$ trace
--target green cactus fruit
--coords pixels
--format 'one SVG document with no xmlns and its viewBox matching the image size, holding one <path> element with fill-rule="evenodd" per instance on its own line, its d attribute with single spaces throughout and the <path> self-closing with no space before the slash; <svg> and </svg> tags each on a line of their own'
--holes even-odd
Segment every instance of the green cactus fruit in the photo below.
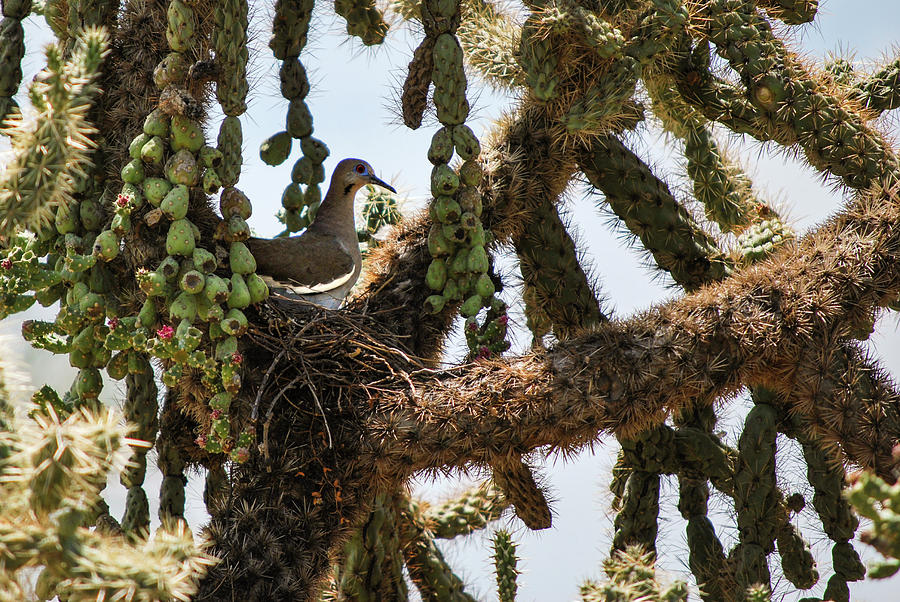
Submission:
<svg viewBox="0 0 900 602">
<path fill-rule="evenodd" d="M 465 162 L 476 158 L 480 155 L 480 143 L 472 130 L 468 126 L 464 125 L 458 125 L 453 128 L 453 143 L 458 154 Z"/>
<path fill-rule="evenodd" d="M 310 136 L 313 130 L 313 117 L 307 105 L 303 99 L 295 98 L 290 101 L 286 118 L 286 131 L 294 138 L 301 139 Z"/>
<path fill-rule="evenodd" d="M 444 223 L 454 223 L 458 222 L 462 211 L 459 203 L 452 196 L 439 196 L 434 200 L 433 207 L 433 214 L 437 221 Z"/>
<path fill-rule="evenodd" d="M 169 85 L 177 85 L 184 82 L 188 74 L 189 65 L 185 56 L 182 52 L 170 52 L 155 68 L 153 74 L 154 83 L 158 89 L 162 90 Z"/>
<path fill-rule="evenodd" d="M 441 295 L 431 295 L 425 299 L 424 304 L 425 309 L 431 314 L 437 314 L 442 311 L 446 303 L 445 297 Z"/>
<path fill-rule="evenodd" d="M 155 324 L 157 320 L 157 312 L 156 305 L 152 298 L 148 297 L 144 302 L 138 315 L 138 323 L 145 328 L 152 328 Z"/>
<path fill-rule="evenodd" d="M 434 257 L 441 257 L 449 255 L 454 251 L 454 245 L 444 235 L 440 224 L 434 224 L 430 229 L 427 242 L 430 254 Z"/>
<path fill-rule="evenodd" d="M 489 259 L 485 249 L 483 246 L 475 246 L 470 250 L 467 263 L 469 271 L 477 274 L 486 272 L 489 268 Z"/>
<path fill-rule="evenodd" d="M 282 96 L 287 99 L 301 98 L 305 98 L 309 92 L 310 87 L 306 72 L 302 64 L 298 58 L 289 58 L 283 61 L 280 71 L 280 84 Z"/>
<path fill-rule="evenodd" d="M 296 232 L 306 227 L 311 221 L 311 220 L 301 216 L 300 212 L 296 210 L 284 210 L 283 217 L 284 223 L 287 229 L 291 232 Z"/>
<path fill-rule="evenodd" d="M 468 237 L 469 245 L 473 247 L 476 246 L 485 246 L 487 243 L 487 234 L 480 221 L 476 221 L 474 228 L 468 231 Z"/>
<path fill-rule="evenodd" d="M 232 357 L 234 353 L 237 353 L 238 347 L 237 342 L 237 338 L 233 336 L 227 336 L 216 344 L 215 355 L 216 360 L 223 361 Z M 230 394 L 225 393 L 225 395 L 229 395 L 230 400 Z"/>
<path fill-rule="evenodd" d="M 79 372 L 76 378 L 75 387 L 76 393 L 84 400 L 92 400 L 97 399 L 102 389 L 102 377 L 98 369 L 94 368 L 82 368 Z"/>
<path fill-rule="evenodd" d="M 103 209 L 98 202 L 92 199 L 85 199 L 78 204 L 78 215 L 81 220 L 81 225 L 87 230 L 99 230 L 103 225 Z"/>
<path fill-rule="evenodd" d="M 88 369 L 91 365 L 92 359 L 90 353 L 82 350 L 72 349 L 69 354 L 69 362 L 71 367 L 82 369 Z"/>
<path fill-rule="evenodd" d="M 311 184 L 313 173 L 313 164 L 309 157 L 304 156 L 297 160 L 292 168 L 291 179 L 294 184 L 303 184 L 307 185 Z"/>
<path fill-rule="evenodd" d="M 34 296 L 36 301 L 43 307 L 49 307 L 60 300 L 66 288 L 61 283 L 35 292 Z"/>
<path fill-rule="evenodd" d="M 233 216 L 226 221 L 226 230 L 224 234 L 225 240 L 230 243 L 240 241 L 244 241 L 250 238 L 250 230 L 249 226 L 245 220 L 238 216 Z"/>
<path fill-rule="evenodd" d="M 233 273 L 231 280 L 231 287 L 227 302 L 228 308 L 244 309 L 250 305 L 250 298 L 249 291 L 244 279 L 240 273 Z"/>
<path fill-rule="evenodd" d="M 205 249 L 198 247 L 196 247 L 192 255 L 192 260 L 196 269 L 205 274 L 211 274 L 217 269 L 217 262 L 214 255 Z"/>
<path fill-rule="evenodd" d="M 427 156 L 429 161 L 434 165 L 448 164 L 453 155 L 453 137 L 451 128 L 447 127 L 442 127 L 433 135 Z"/>
<path fill-rule="evenodd" d="M 133 208 L 139 208 L 143 203 L 144 197 L 140 187 L 129 183 L 125 183 L 120 192 L 120 196 L 128 199 L 127 202 Z M 142 185 L 145 186 L 148 179 L 145 179 Z M 97 228 L 87 228 L 93 230 Z"/>
<path fill-rule="evenodd" d="M 321 202 L 321 192 L 318 186 L 308 186 L 304 193 L 304 203 L 308 208 L 308 214 L 311 220 L 315 220 L 315 214 Z"/>
<path fill-rule="evenodd" d="M 230 362 L 224 362 L 221 367 L 221 379 L 223 386 L 228 393 L 236 394 L 240 391 L 241 385 L 241 376 L 239 370 L 239 365 L 236 365 Z"/>
<path fill-rule="evenodd" d="M 183 374 L 183 365 L 175 363 L 164 371 L 161 377 L 161 379 L 164 385 L 170 388 L 176 387 Z M 163 477 L 163 482 L 165 484 L 167 479 L 171 479 L 174 477 Z"/>
<path fill-rule="evenodd" d="M 77 202 L 70 202 L 67 204 L 60 204 L 57 208 L 55 219 L 55 227 L 60 234 L 65 234 L 74 233 L 78 227 L 78 215 L 80 211 Z"/>
<path fill-rule="evenodd" d="M 431 191 L 434 196 L 451 196 L 455 193 L 459 186 L 459 177 L 447 164 L 441 164 L 434 167 L 431 174 Z"/>
<path fill-rule="evenodd" d="M 194 13 L 190 6 L 180 0 L 174 0 L 169 3 L 167 11 L 168 25 L 166 32 L 166 38 L 170 48 L 174 51 L 179 52 L 185 52 L 189 50 L 195 33 L 196 26 L 195 24 Z"/>
<path fill-rule="evenodd" d="M 245 279 L 250 296 L 250 304 L 256 304 L 262 302 L 269 296 L 269 291 L 268 287 L 262 278 L 257 273 L 253 273 L 248 275 Z"/>
<path fill-rule="evenodd" d="M 188 150 L 193 154 L 199 152 L 205 143 L 203 131 L 199 123 L 183 115 L 176 114 L 171 118 L 169 138 L 170 144 L 173 151 Z"/>
<path fill-rule="evenodd" d="M 216 170 L 212 169 L 207 169 L 203 171 L 201 179 L 201 186 L 204 192 L 209 195 L 215 194 L 222 186 L 221 178 Z"/>
<path fill-rule="evenodd" d="M 131 224 L 130 213 L 118 212 L 114 217 L 111 223 L 110 228 L 118 237 L 122 237 L 131 230 Z"/>
<path fill-rule="evenodd" d="M 215 338 L 213 331 L 213 325 L 218 330 L 218 324 L 224 317 L 224 310 L 220 304 L 210 304 L 208 309 L 206 312 L 206 321 L 211 322 L 210 331 L 210 337 Z"/>
<path fill-rule="evenodd" d="M 226 412 L 229 410 L 233 397 L 231 394 L 224 392 L 219 392 L 210 399 L 209 404 L 210 409 Z M 234 343 L 234 351 L 229 356 L 237 351 L 237 342 L 235 338 Z"/>
<path fill-rule="evenodd" d="M 98 235 L 95 240 L 93 246 L 93 253 L 101 260 L 107 262 L 111 261 L 118 256 L 120 248 L 120 240 L 116 233 L 111 230 L 105 230 Z"/>
<path fill-rule="evenodd" d="M 103 344 L 105 348 L 111 351 L 122 350 L 126 350 L 132 347 L 132 335 L 131 331 L 137 323 L 134 318 L 129 319 L 123 318 L 120 323 L 114 328 L 110 328 L 106 336 Z M 94 336 L 92 335 L 89 342 L 89 347 L 94 344 Z"/>
<path fill-rule="evenodd" d="M 223 319 L 220 323 L 221 328 L 227 335 L 234 336 L 240 336 L 244 334 L 248 327 L 248 322 L 246 317 L 243 312 L 235 308 L 233 308 L 228 311 Z"/>
<path fill-rule="evenodd" d="M 168 256 L 157 266 L 157 271 L 163 275 L 167 281 L 171 281 L 176 278 L 176 277 L 180 271 L 180 266 L 178 260 L 172 256 Z"/>
<path fill-rule="evenodd" d="M 87 352 L 91 350 L 95 343 L 94 335 L 95 331 L 94 326 L 87 326 L 80 330 L 73 338 L 70 345 L 71 349 Z"/>
<path fill-rule="evenodd" d="M 467 237 L 467 231 L 459 224 L 454 224 L 452 223 L 443 225 L 442 230 L 443 236 L 452 243 L 457 244 L 464 242 Z"/>
<path fill-rule="evenodd" d="M 464 298 L 465 291 L 460 287 L 458 278 L 449 278 L 442 292 L 443 296 L 449 299 L 460 301 Z"/>
<path fill-rule="evenodd" d="M 222 217 L 226 220 L 235 215 L 240 217 L 245 220 L 251 216 L 252 208 L 249 199 L 239 189 L 232 187 L 228 187 L 223 189 L 220 195 L 220 210 Z"/>
<path fill-rule="evenodd" d="M 143 162 L 157 167 L 162 165 L 166 148 L 166 144 L 162 138 L 158 136 L 153 136 L 141 149 L 140 154 L 140 158 Z"/>
<path fill-rule="evenodd" d="M 426 282 L 429 288 L 436 291 L 442 291 L 447 280 L 447 268 L 446 263 L 443 259 L 437 258 L 431 261 L 426 274 Z"/>
<path fill-rule="evenodd" d="M 450 277 L 457 279 L 468 272 L 468 259 L 469 249 L 464 248 L 460 248 L 455 255 L 452 260 L 448 262 L 447 266 Z"/>
<path fill-rule="evenodd" d="M 315 164 L 313 168 L 312 176 L 310 181 L 310 185 L 315 186 L 325 181 L 325 172 L 323 164 Z"/>
<path fill-rule="evenodd" d="M 240 120 L 234 116 L 226 116 L 221 125 L 217 141 L 217 147 L 223 154 L 223 160 L 222 165 L 218 172 L 225 186 L 233 186 L 239 178 L 242 160 L 241 149 L 243 138 Z"/>
<path fill-rule="evenodd" d="M 209 169 L 215 169 L 221 167 L 223 160 L 223 154 L 219 149 L 206 145 L 205 145 L 199 150 L 198 159 L 201 165 Z"/>
<path fill-rule="evenodd" d="M 490 299 L 495 294 L 495 287 L 493 281 L 487 273 L 482 273 L 476 282 L 475 287 L 475 292 L 483 298 L 486 299 Z"/>
<path fill-rule="evenodd" d="M 197 309 L 197 313 L 200 320 L 205 322 L 209 322 L 209 312 L 213 305 L 205 295 L 196 295 Z"/>
<path fill-rule="evenodd" d="M 177 328 L 175 336 L 181 349 L 188 352 L 194 351 L 200 344 L 202 340 L 202 332 L 197 328 L 193 326 L 191 321 L 187 319 L 182 319 Z M 198 299 L 195 296 L 195 301 Z"/>
<path fill-rule="evenodd" d="M 172 220 L 179 220 L 186 217 L 188 210 L 190 195 L 190 190 L 185 184 L 178 184 L 169 190 L 158 206 L 166 216 Z"/>
<path fill-rule="evenodd" d="M 195 240 L 192 225 L 187 219 L 181 219 L 172 222 L 169 228 L 166 240 L 166 252 L 170 255 L 175 255 L 188 256 L 192 254 L 195 248 Z"/>
<path fill-rule="evenodd" d="M 154 207 L 158 207 L 163 199 L 172 188 L 172 184 L 167 179 L 153 177 L 145 179 L 143 183 L 143 189 L 147 202 Z"/>
<path fill-rule="evenodd" d="M 200 177 L 200 167 L 192 153 L 186 149 L 181 149 L 169 158 L 165 166 L 165 174 L 167 179 L 173 184 L 181 184 L 187 186 L 195 186 L 199 183 Z"/>
<path fill-rule="evenodd" d="M 196 270 L 189 270 L 182 275 L 179 284 L 182 291 L 194 294 L 198 294 L 203 290 L 205 283 L 205 276 L 200 272 Z"/>
<path fill-rule="evenodd" d="M 226 281 L 220 277 L 213 274 L 207 275 L 204 293 L 211 303 L 218 304 L 227 300 L 229 296 L 229 291 Z"/>
<path fill-rule="evenodd" d="M 193 294 L 186 292 L 181 292 L 170 305 L 169 312 L 171 320 L 184 320 L 182 319 L 192 320 L 196 317 L 197 309 L 196 299 Z"/>
<path fill-rule="evenodd" d="M 123 380 L 128 374 L 128 352 L 122 351 L 113 356 L 106 366 L 106 370 L 109 377 L 115 380 Z"/>
<path fill-rule="evenodd" d="M 463 212 L 459 219 L 459 223 L 462 228 L 468 233 L 470 233 L 477 229 L 480 224 L 480 220 L 472 213 L 468 212 Z"/>
<path fill-rule="evenodd" d="M 469 317 L 477 315 L 481 308 L 483 301 L 480 295 L 475 294 L 466 299 L 460 307 L 460 313 L 464 316 Z"/>
<path fill-rule="evenodd" d="M 140 184 L 145 178 L 145 173 L 142 161 L 140 160 L 132 160 L 123 167 L 121 171 L 121 179 L 125 182 L 135 184 Z"/>
<path fill-rule="evenodd" d="M 301 148 L 304 155 L 310 158 L 314 165 L 322 164 L 329 155 L 329 151 L 326 145 L 321 141 L 313 137 L 309 136 L 301 139 Z"/>
<path fill-rule="evenodd" d="M 149 296 L 161 296 L 166 294 L 166 280 L 164 276 L 157 271 L 139 271 L 136 276 L 139 286 L 144 293 Z"/>
<path fill-rule="evenodd" d="M 169 131 L 170 117 L 165 113 L 161 109 L 157 108 L 148 115 L 143 125 L 143 132 L 150 137 L 154 136 L 158 136 L 162 138 L 167 138 Z"/>
<path fill-rule="evenodd" d="M 141 159 L 141 151 L 144 145 L 154 137 L 142 132 L 133 139 L 129 146 L 129 156 L 133 159 Z"/>
<path fill-rule="evenodd" d="M 233 273 L 242 274 L 249 274 L 256 271 L 256 262 L 254 257 L 244 243 L 240 242 L 235 242 L 230 245 L 229 258 L 230 268 Z"/>
<path fill-rule="evenodd" d="M 285 131 L 274 134 L 263 142 L 260 147 L 259 154 L 260 158 L 268 165 L 275 166 L 282 164 L 290 154 L 292 143 L 292 139 L 291 134 Z"/>
<path fill-rule="evenodd" d="M 298 210 L 305 206 L 303 192 L 298 184 L 293 183 L 290 184 L 284 189 L 281 200 L 282 205 L 285 209 L 292 210 Z"/>
<path fill-rule="evenodd" d="M 480 218 L 483 208 L 480 192 L 473 186 L 464 186 L 459 189 L 458 201 L 462 211 L 473 214 L 476 218 Z"/>
</svg>

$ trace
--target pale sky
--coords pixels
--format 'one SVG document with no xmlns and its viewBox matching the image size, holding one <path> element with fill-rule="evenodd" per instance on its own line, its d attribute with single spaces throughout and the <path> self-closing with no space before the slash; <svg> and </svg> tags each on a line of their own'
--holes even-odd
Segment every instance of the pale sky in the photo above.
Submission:
<svg viewBox="0 0 900 602">
<path fill-rule="evenodd" d="M 401 27 L 391 31 L 384 46 L 373 51 L 337 36 L 344 25 L 329 12 L 318 10 L 316 30 L 324 35 L 303 54 L 304 63 L 310 71 L 313 89 L 308 101 L 315 119 L 315 136 L 326 142 L 332 152 L 325 164 L 328 175 L 338 160 L 352 155 L 369 161 L 380 175 L 410 196 L 409 206 L 420 206 L 426 197 L 431 166 L 425 156 L 434 128 L 427 125 L 414 133 L 398 123 L 394 94 L 417 40 Z M 609 472 L 617 451 L 615 441 L 607 442 L 569 462 L 550 459 L 544 472 L 554 500 L 554 528 L 540 533 L 529 533 L 516 518 L 500 521 L 520 543 L 520 601 L 552 601 L 576 600 L 578 584 L 586 578 L 601 576 L 600 564 L 607 555 L 612 533 L 608 488 Z M 576 193 L 565 208 L 571 213 L 574 233 L 586 249 L 586 254 L 616 316 L 624 316 L 675 294 L 644 267 L 639 253 L 623 247 L 592 199 Z M 261 235 L 272 235 L 281 230 L 274 217 L 297 151 L 279 168 L 266 167 L 258 158 L 259 142 L 282 128 L 285 102 L 278 92 L 277 69 L 267 50 L 252 63 L 261 71 L 251 95 L 249 114 L 243 118 L 246 166 L 240 185 L 255 203 L 250 225 Z M 900 4 L 886 0 L 863 2 L 822 0 L 816 24 L 800 28 L 792 43 L 814 57 L 854 48 L 856 64 L 865 67 L 892 53 L 900 17 Z M 784 214 L 799 232 L 815 226 L 839 207 L 840 199 L 809 169 L 749 142 L 741 147 L 757 184 L 772 199 L 784 200 Z M 470 585 L 469 591 L 480 599 L 496 599 L 487 532 L 443 546 L 446 556 Z M 684 577 L 687 553 L 683 523 L 677 511 L 677 483 L 664 482 L 659 544 L 662 568 Z M 900 374 L 900 347 L 895 316 L 884 317 L 870 343 L 894 375 Z M 664 169 L 659 174 L 680 185 L 678 168 L 660 136 L 651 133 L 644 138 L 644 149 L 636 149 Z M 507 106 L 505 98 L 482 89 L 470 125 L 481 134 Z M 853 600 L 896 600 L 900 577 L 885 581 L 850 585 Z M 820 583 L 806 595 L 820 595 L 830 574 L 830 547 L 823 548 L 821 526 L 804 528 L 819 563 Z M 779 481 L 793 491 L 805 481 L 794 447 L 785 444 L 779 451 L 779 462 L 788 467 Z M 189 520 L 195 529 L 203 525 L 202 479 L 193 478 L 188 488 Z M 736 401 L 723 412 L 721 425 L 734 443 L 745 407 Z M 39 67 L 41 43 L 33 24 L 29 28 L 26 82 Z M 461 487 L 458 479 L 418 485 L 419 493 L 436 500 Z M 41 372 L 65 390 L 71 380 L 64 360 L 51 364 L 60 368 Z M 125 493 L 117 482 L 109 488 L 113 513 L 121 517 Z M 153 516 L 159 476 L 148 471 L 148 490 Z M 726 508 L 719 504 L 714 520 L 725 526 L 731 523 Z M 734 536 L 734 526 L 719 529 L 723 542 Z M 257 10 L 256 26 L 261 29 L 268 8 Z M 3 331 L 18 331 L 18 320 L 9 319 Z M 268 34 L 257 35 L 256 46 L 264 48 Z M 867 558 L 874 557 L 863 544 L 856 546 Z M 805 511 L 801 524 L 809 523 L 810 511 Z M 34 374 L 35 386 L 47 382 Z M 31 359 L 37 352 L 22 350 Z M 470 81 L 470 94 L 478 89 Z"/>
</svg>

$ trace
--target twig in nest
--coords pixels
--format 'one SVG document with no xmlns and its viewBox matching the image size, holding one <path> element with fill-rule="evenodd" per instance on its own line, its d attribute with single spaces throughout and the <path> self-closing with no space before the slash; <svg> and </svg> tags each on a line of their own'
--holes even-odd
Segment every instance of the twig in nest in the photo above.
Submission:
<svg viewBox="0 0 900 602">
<path fill-rule="evenodd" d="M 281 389 L 273 400 L 267 413 L 266 420 L 263 426 L 263 439 L 262 450 L 265 458 L 269 461 L 268 444 L 268 433 L 271 420 L 273 416 L 275 406 L 282 395 L 294 385 L 301 377 L 297 376 L 285 387 Z"/>
<path fill-rule="evenodd" d="M 311 392 L 314 400 L 318 408 L 322 415 L 323 420 L 328 437 L 328 448 L 333 448 L 333 441 L 326 414 L 320 402 L 314 386 L 310 381 L 309 373 L 304 362 L 303 366 L 307 379 L 307 385 Z"/>
</svg>

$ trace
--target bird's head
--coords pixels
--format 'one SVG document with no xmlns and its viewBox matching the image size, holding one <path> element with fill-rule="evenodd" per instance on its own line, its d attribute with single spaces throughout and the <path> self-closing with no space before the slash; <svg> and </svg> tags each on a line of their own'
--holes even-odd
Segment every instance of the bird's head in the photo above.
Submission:
<svg viewBox="0 0 900 602">
<path fill-rule="evenodd" d="M 348 158 L 339 162 L 335 169 L 332 179 L 332 186 L 337 183 L 343 192 L 348 193 L 354 193 L 360 188 L 367 184 L 371 184 L 376 185 L 396 193 L 394 188 L 376 176 L 373 169 L 369 163 L 360 159 Z"/>
</svg>

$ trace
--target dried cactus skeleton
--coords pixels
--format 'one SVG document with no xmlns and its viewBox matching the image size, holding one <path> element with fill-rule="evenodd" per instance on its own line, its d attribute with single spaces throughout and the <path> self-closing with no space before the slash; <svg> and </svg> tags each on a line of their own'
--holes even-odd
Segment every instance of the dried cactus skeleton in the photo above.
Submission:
<svg viewBox="0 0 900 602">
<path fill-rule="evenodd" d="M 139 437 L 154 442 L 161 471 L 160 512 L 165 526 L 183 529 L 186 475 L 192 467 L 206 467 L 207 551 L 220 560 L 205 572 L 193 600 L 403 599 L 408 595 L 403 566 L 425 599 L 471 599 L 434 542 L 480 530 L 509 507 L 532 529 L 549 527 L 553 513 L 528 461 L 530 453 L 574 452 L 611 433 L 623 444 L 612 485 L 617 513 L 609 583 L 584 585 L 583 600 L 645 595 L 684 600 L 684 586 L 659 587 L 647 552 L 655 551 L 661 475 L 677 475 L 693 574 L 705 600 L 764 599 L 771 587 L 767 557 L 777 549 L 785 578 L 801 590 L 820 579 L 807 544 L 789 519 L 803 505 L 777 485 L 775 455 L 778 432 L 799 441 L 815 496 L 812 502 L 833 545 L 834 574 L 826 581 L 825 599 L 849 600 L 849 583 L 865 572 L 850 542 L 859 523 L 842 497 L 845 463 L 894 481 L 894 446 L 900 438 L 900 392 L 855 339 L 868 333 L 877 314 L 900 298 L 900 162 L 875 117 L 898 106 L 896 60 L 866 76 L 838 63 L 825 70 L 802 60 L 775 35 L 774 20 L 791 27 L 815 18 L 816 0 L 627 0 L 526 2 L 523 20 L 484 0 L 395 0 L 392 10 L 424 31 L 401 94 L 403 122 L 418 129 L 431 99 L 439 124 L 428 152 L 433 199 L 427 212 L 408 217 L 386 238 L 370 236 L 397 216 L 389 202 L 372 200 L 367 210 L 366 281 L 339 312 L 270 299 L 247 246 L 251 199 L 237 188 L 242 162 L 240 116 L 246 109 L 249 5 L 237 0 L 46 1 L 40 8 L 59 42 L 47 52 L 47 68 L 29 89 L 38 119 L 23 122 L 12 99 L 21 79 L 22 19 L 34 9 L 28 0 L 4 0 L 0 40 L 0 115 L 10 115 L 14 156 L 0 179 L 1 315 L 61 303 L 55 322 L 27 322 L 22 334 L 36 347 L 67 354 L 79 375 L 65 396 L 44 388 L 34 397 L 47 417 L 96 409 L 102 370 L 126 383 L 125 414 Z M 635 242 L 686 294 L 626 319 L 607 319 L 557 207 L 568 186 L 585 179 Z M 315 217 L 328 149 L 312 135 L 313 118 L 305 99 L 311 88 L 300 56 L 311 30 L 312 0 L 276 0 L 271 43 L 287 105 L 284 128 L 259 149 L 267 164 L 286 161 L 295 138 L 303 150 L 281 199 L 286 232 L 301 230 Z M 793 151 L 854 198 L 816 231 L 798 239 L 716 138 L 720 127 Z M 651 112 L 684 150 L 686 173 L 706 219 L 694 214 L 629 146 L 628 136 Z M 491 257 L 512 247 L 521 266 L 524 307 L 535 345 L 523 356 L 505 356 L 507 319 Z M 491 471 L 493 480 L 438 510 L 412 500 L 403 488 L 412 476 L 458 469 Z M 487 83 L 516 94 L 519 106 L 480 142 L 469 127 L 466 64 Z M 101 510 L 91 517 L 140 541 L 149 529 L 145 448 L 136 448 L 121 478 L 129 497 L 121 525 Z M 382 43 L 388 26 L 376 3 L 340 1 L 334 8 L 365 45 Z M 754 402 L 735 449 L 715 435 L 716 403 L 748 389 Z M 727 552 L 706 514 L 711 485 L 734 502 L 739 542 Z M 500 530 L 494 542 L 501 599 L 515 598 L 515 544 Z M 460 312 L 473 362 L 440 369 L 441 350 Z M 203 137 L 213 80 L 223 114 L 215 147 Z M 153 380 L 158 369 L 167 392 L 160 410 Z M 219 191 L 219 218 L 208 198 Z"/>
</svg>

